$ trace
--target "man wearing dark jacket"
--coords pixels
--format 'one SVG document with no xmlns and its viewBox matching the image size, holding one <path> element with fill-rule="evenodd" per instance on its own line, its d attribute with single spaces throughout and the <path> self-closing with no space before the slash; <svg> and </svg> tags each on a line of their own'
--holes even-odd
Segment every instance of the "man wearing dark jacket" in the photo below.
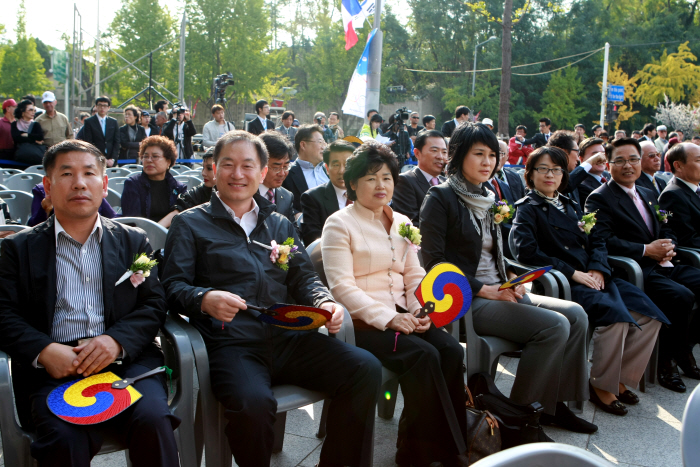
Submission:
<svg viewBox="0 0 700 467">
<path fill-rule="evenodd" d="M 78 135 L 80 139 L 92 144 L 100 150 L 107 160 L 107 167 L 111 167 L 115 164 L 120 148 L 120 134 L 117 120 L 108 116 L 108 112 L 111 106 L 111 100 L 107 97 L 103 96 L 97 98 L 95 102 L 96 114 L 84 120 L 84 125 Z"/>
<path fill-rule="evenodd" d="M 294 224 L 300 213 L 294 207 L 294 198 L 293 194 L 281 185 L 289 173 L 290 159 L 290 154 L 294 151 L 286 136 L 278 132 L 266 132 L 260 135 L 260 137 L 268 150 L 268 172 L 259 187 L 259 194 L 275 205 L 275 210 L 286 217 Z"/>
<path fill-rule="evenodd" d="M 527 139 L 520 137 L 519 140 L 524 146 L 529 145 L 533 145 L 537 148 L 547 145 L 548 142 L 551 135 L 551 120 L 545 117 L 539 120 L 539 125 L 540 133 L 535 134 L 534 138 Z"/>
<path fill-rule="evenodd" d="M 173 111 L 176 117 L 171 119 L 165 127 L 162 134 L 173 141 L 177 149 L 177 159 L 187 159 L 192 157 L 194 153 L 192 143 L 192 138 L 196 133 L 195 126 L 191 120 L 189 110 L 182 108 L 174 108 Z"/>
<path fill-rule="evenodd" d="M 295 149 L 298 155 L 297 159 L 290 166 L 289 173 L 282 185 L 294 195 L 294 209 L 301 211 L 301 195 L 310 189 L 326 183 L 329 179 L 323 159 L 323 155 L 326 145 L 323 135 L 323 129 L 318 125 L 304 125 L 298 129 L 295 139 Z"/>
<path fill-rule="evenodd" d="M 185 192 L 179 195 L 175 203 L 175 208 L 178 212 L 182 212 L 193 207 L 209 202 L 211 199 L 212 194 L 215 189 L 216 181 L 213 168 L 213 146 L 203 155 L 202 166 L 202 173 L 203 183 L 195 187 L 189 189 Z"/>
<path fill-rule="evenodd" d="M 268 130 L 273 130 L 275 127 L 274 123 L 268 118 L 270 113 L 270 106 L 266 100 L 261 99 L 256 102 L 255 106 L 255 110 L 258 116 L 257 118 L 249 122 L 248 127 L 248 132 L 258 135 Z"/>
<path fill-rule="evenodd" d="M 661 155 L 652 141 L 640 141 L 640 146 L 642 151 L 641 156 L 641 174 L 635 183 L 652 191 L 658 197 L 663 192 L 666 187 L 666 181 L 655 175 L 661 168 Z"/>
<path fill-rule="evenodd" d="M 381 363 L 366 351 L 343 343 L 318 332 L 286 330 L 257 320 L 259 312 L 247 308 L 248 304 L 264 307 L 286 302 L 289 295 L 300 305 L 320 307 L 332 313 L 332 319 L 326 325 L 331 333 L 339 332 L 344 310 L 335 303 L 317 275 L 292 223 L 274 210 L 274 206 L 258 193 L 259 184 L 267 172 L 267 151 L 260 138 L 243 131 L 230 131 L 215 146 L 214 161 L 218 191 L 212 195 L 211 202 L 186 211 L 175 217 L 169 231 L 165 249 L 164 283 L 170 312 L 188 315 L 191 323 L 203 336 L 208 350 L 212 388 L 217 399 L 225 407 L 226 433 L 236 464 L 243 466 L 268 466 L 272 452 L 277 403 L 271 389 L 272 384 L 292 384 L 326 393 L 333 397 L 328 419 L 327 434 L 320 456 L 320 466 L 370 466 L 376 398 L 381 380 Z M 270 254 L 274 242 L 281 246 L 288 239 L 299 249 L 293 254 Z"/>
<path fill-rule="evenodd" d="M 700 178 L 700 147 L 690 143 L 678 143 L 665 155 L 674 174 L 674 178 L 670 182 L 659 198 L 659 205 L 661 209 L 672 212 L 672 216 L 668 217 L 668 225 L 676 235 L 680 246 L 700 249 L 700 196 L 699 192 Z"/>
<path fill-rule="evenodd" d="M 455 119 L 447 121 L 442 125 L 441 132 L 445 138 L 450 138 L 452 134 L 457 127 L 463 123 L 468 121 L 471 111 L 467 106 L 458 106 L 455 111 Z"/>
<path fill-rule="evenodd" d="M 41 466 L 66 466 L 89 467 L 91 458 L 99 451 L 104 439 L 104 430 L 126 440 L 133 466 L 171 466 L 180 464 L 173 431 L 181 421 L 170 414 L 163 375 L 143 379 L 133 384 L 143 399 L 97 430 L 93 427 L 69 423 L 54 415 L 47 406 L 47 396 L 54 389 L 67 382 L 102 372 L 111 372 L 122 378 L 138 376 L 163 365 L 163 356 L 155 338 L 166 317 L 164 294 L 155 268 L 136 288 L 129 279 L 116 285 L 122 274 L 130 269 L 136 255 L 153 252 L 143 231 L 116 223 L 98 215 L 101 200 L 107 193 L 104 156 L 96 147 L 82 141 L 66 140 L 49 149 L 44 158 L 46 194 L 52 199 L 55 214 L 44 223 L 3 240 L 0 262 L 0 348 L 11 356 L 14 391 L 20 422 L 24 428 L 36 431 L 36 439 L 31 445 L 31 453 Z"/>
</svg>

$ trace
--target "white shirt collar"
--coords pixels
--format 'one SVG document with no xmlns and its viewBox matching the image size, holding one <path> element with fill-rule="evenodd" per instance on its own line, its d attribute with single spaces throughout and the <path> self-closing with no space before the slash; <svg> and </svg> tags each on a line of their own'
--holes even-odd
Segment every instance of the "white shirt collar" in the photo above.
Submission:
<svg viewBox="0 0 700 467">
<path fill-rule="evenodd" d="M 453 119 L 455 123 L 456 127 L 460 127 L 458 126 L 462 123 L 459 121 L 455 118 L 456 119 Z"/>
<path fill-rule="evenodd" d="M 249 211 L 244 214 L 241 218 L 238 218 L 233 210 L 222 200 L 218 191 L 216 193 L 228 214 L 232 217 L 234 221 L 243 227 L 248 236 L 253 229 L 247 230 L 243 223 L 243 221 L 250 217 L 249 214 L 253 213 L 256 223 L 259 212 L 259 207 L 254 199 L 252 199 L 253 204 L 253 208 Z M 253 224 L 254 229 L 255 224 Z"/>
<path fill-rule="evenodd" d="M 259 186 L 259 194 L 266 199 L 267 199 L 267 193 L 270 188 L 261 183 Z M 275 190 L 276 189 L 273 189 L 273 193 Z"/>
<path fill-rule="evenodd" d="M 343 189 L 336 187 L 332 182 L 328 182 L 333 186 L 339 206 L 339 209 L 343 209 L 345 207 L 347 200 L 346 195 L 347 191 L 344 187 Z"/>
<path fill-rule="evenodd" d="M 309 161 L 304 160 L 300 158 L 297 158 L 297 162 L 300 166 L 302 169 L 306 169 L 311 170 L 315 168 L 315 166 Z"/>
<path fill-rule="evenodd" d="M 698 185 L 694 185 L 676 176 L 675 177 L 676 179 L 686 184 L 693 192 L 697 192 L 697 191 L 699 187 Z"/>
<path fill-rule="evenodd" d="M 424 171 L 418 167 L 418 170 L 421 172 L 428 182 L 430 184 L 433 177 L 433 176 L 428 173 Z M 438 179 L 439 181 L 439 176 Z"/>
<path fill-rule="evenodd" d="M 631 195 L 634 197 L 638 196 L 637 195 L 637 192 L 634 184 L 631 188 L 629 188 L 624 186 L 616 182 L 615 182 L 626 194 Z"/>
<path fill-rule="evenodd" d="M 65 230 L 60 223 L 57 217 L 54 216 L 55 234 L 55 240 L 57 246 L 58 238 L 59 234 L 63 232 L 67 237 L 72 238 Z M 98 213 L 95 223 L 91 232 L 90 236 L 98 229 L 98 243 L 101 243 L 103 229 L 100 218 L 100 216 Z"/>
<path fill-rule="evenodd" d="M 258 116 L 258 118 L 262 124 L 264 128 L 267 128 L 267 119 L 263 117 Z"/>
</svg>

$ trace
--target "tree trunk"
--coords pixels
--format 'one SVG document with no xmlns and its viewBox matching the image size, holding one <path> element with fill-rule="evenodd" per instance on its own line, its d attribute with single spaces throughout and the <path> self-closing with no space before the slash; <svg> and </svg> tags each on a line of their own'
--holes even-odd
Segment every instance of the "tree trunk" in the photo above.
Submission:
<svg viewBox="0 0 700 467">
<path fill-rule="evenodd" d="M 512 29 L 512 12 L 513 0 L 505 0 L 502 26 L 503 30 L 502 41 L 502 72 L 500 93 L 498 123 L 498 134 L 509 137 L 509 114 L 511 78 L 511 67 L 512 39 L 511 35 Z"/>
</svg>

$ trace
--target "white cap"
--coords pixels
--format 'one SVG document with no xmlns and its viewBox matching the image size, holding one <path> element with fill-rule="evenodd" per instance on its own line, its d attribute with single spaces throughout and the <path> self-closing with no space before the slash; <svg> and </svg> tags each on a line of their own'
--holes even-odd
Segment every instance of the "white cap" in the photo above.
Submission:
<svg viewBox="0 0 700 467">
<path fill-rule="evenodd" d="M 493 126 L 493 122 L 492 120 L 488 118 L 484 118 L 482 121 L 483 124 L 485 125 L 489 125 Z"/>
<path fill-rule="evenodd" d="M 667 131 L 667 127 L 664 125 L 660 125 L 658 126 L 657 126 L 656 130 L 659 131 Z"/>
<path fill-rule="evenodd" d="M 47 91 L 43 93 L 42 98 L 42 103 L 45 102 L 52 102 L 56 101 L 56 98 L 53 92 L 49 91 Z"/>
</svg>

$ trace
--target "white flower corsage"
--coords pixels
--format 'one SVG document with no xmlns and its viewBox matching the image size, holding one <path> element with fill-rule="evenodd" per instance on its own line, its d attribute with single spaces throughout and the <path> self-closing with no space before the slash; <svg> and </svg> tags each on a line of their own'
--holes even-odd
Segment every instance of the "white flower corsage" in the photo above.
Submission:
<svg viewBox="0 0 700 467">
<path fill-rule="evenodd" d="M 294 245 L 294 240 L 292 237 L 288 237 L 280 246 L 274 239 L 269 246 L 259 242 L 252 241 L 257 245 L 269 250 L 270 252 L 270 260 L 280 268 L 286 272 L 289 268 L 288 264 L 298 251 L 298 246 Z"/>
<path fill-rule="evenodd" d="M 413 249 L 413 251 L 417 253 L 420 249 L 421 237 L 420 231 L 417 227 L 413 226 L 411 222 L 404 222 L 399 225 L 398 232 L 401 237 L 409 244 L 409 248 Z M 407 256 L 408 248 L 407 248 L 404 254 L 402 261 L 405 261 Z"/>
<path fill-rule="evenodd" d="M 133 286 L 137 287 L 144 282 L 146 278 L 150 276 L 150 270 L 157 265 L 157 261 L 150 259 L 146 253 L 142 253 L 139 255 L 135 255 L 134 261 L 130 267 L 120 278 L 116 283 L 115 287 L 127 279 L 129 279 Z"/>
</svg>

